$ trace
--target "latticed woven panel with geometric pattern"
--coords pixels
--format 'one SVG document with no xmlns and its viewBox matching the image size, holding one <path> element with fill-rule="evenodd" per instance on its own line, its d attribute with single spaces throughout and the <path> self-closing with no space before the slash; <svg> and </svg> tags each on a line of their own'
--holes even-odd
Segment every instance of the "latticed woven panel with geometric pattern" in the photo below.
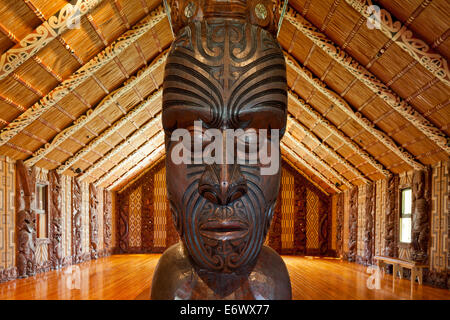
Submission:
<svg viewBox="0 0 450 320">
<path fill-rule="evenodd" d="M 142 188 L 140 185 L 134 192 L 130 194 L 129 203 L 129 246 L 133 248 L 140 248 L 142 243 L 141 234 L 141 218 L 142 196 Z"/>
<path fill-rule="evenodd" d="M 306 204 L 307 218 L 306 229 L 307 249 L 319 249 L 319 199 L 317 195 L 313 192 L 307 189 L 307 200 Z"/>
</svg>

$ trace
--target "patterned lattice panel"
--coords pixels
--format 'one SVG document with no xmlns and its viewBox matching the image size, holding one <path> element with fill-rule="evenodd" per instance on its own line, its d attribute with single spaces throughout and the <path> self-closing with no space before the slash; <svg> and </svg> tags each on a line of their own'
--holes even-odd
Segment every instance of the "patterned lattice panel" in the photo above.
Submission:
<svg viewBox="0 0 450 320">
<path fill-rule="evenodd" d="M 449 175 L 447 163 L 441 162 L 433 167 L 432 176 L 432 194 L 431 225 L 431 237 L 430 260 L 430 265 L 432 270 L 443 271 L 448 269 L 448 197 L 449 189 L 448 191 Z"/>
<path fill-rule="evenodd" d="M 5 173 L 6 173 L 5 180 L 5 191 L 6 199 L 5 203 L 6 207 L 6 266 L 7 269 L 11 268 L 15 266 L 16 257 L 15 234 L 15 165 L 13 161 L 7 158 L 6 160 Z"/>
<path fill-rule="evenodd" d="M 357 238 L 357 255 L 361 257 L 364 255 L 364 240 L 365 222 L 365 218 L 366 212 L 365 214 L 366 206 L 366 185 L 360 185 L 358 188 L 358 215 Z"/>
<path fill-rule="evenodd" d="M 295 208 L 294 197 L 295 199 L 294 190 L 295 182 L 294 177 L 291 173 L 283 168 L 282 170 L 281 187 L 281 204 L 282 222 L 281 235 L 282 249 L 294 249 L 294 220 Z"/>
<path fill-rule="evenodd" d="M 62 177 L 62 192 L 63 196 L 62 209 L 62 214 L 64 221 L 65 228 L 63 230 L 63 245 L 65 257 L 70 257 L 72 254 L 72 204 L 72 178 L 64 175 Z"/>
<path fill-rule="evenodd" d="M 306 228 L 307 242 L 307 249 L 319 249 L 319 199 L 317 195 L 313 192 L 307 189 L 307 200 L 306 204 L 307 218 Z"/>
<path fill-rule="evenodd" d="M 140 185 L 135 191 L 130 194 L 129 199 L 129 246 L 132 248 L 140 248 L 142 243 L 141 234 L 141 218 L 142 196 L 142 188 Z"/>
<path fill-rule="evenodd" d="M 344 193 L 344 217 L 343 236 L 343 252 L 348 252 L 349 232 L 349 205 L 350 197 L 349 190 L 345 190 Z"/>
<path fill-rule="evenodd" d="M 154 179 L 154 247 L 166 247 L 166 225 L 167 223 L 166 210 L 167 209 L 166 198 L 165 170 L 161 170 L 155 174 Z"/>
</svg>

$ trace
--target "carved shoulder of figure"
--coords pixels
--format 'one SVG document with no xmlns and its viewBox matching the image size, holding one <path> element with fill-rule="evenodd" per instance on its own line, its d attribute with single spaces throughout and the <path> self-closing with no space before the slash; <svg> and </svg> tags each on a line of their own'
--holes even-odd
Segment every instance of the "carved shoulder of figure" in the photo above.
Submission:
<svg viewBox="0 0 450 320">
<path fill-rule="evenodd" d="M 175 294 L 179 288 L 180 284 L 184 282 L 184 278 L 192 276 L 192 266 L 190 263 L 189 258 L 181 243 L 177 243 L 165 251 L 159 260 L 154 272 L 152 284 L 151 295 L 151 300 L 176 300 Z"/>
</svg>

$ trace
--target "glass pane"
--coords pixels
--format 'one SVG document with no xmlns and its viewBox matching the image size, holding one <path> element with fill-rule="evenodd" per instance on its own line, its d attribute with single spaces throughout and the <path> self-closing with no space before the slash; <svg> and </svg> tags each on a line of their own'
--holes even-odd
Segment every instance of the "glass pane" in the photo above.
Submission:
<svg viewBox="0 0 450 320">
<path fill-rule="evenodd" d="M 410 189 L 404 189 L 406 190 L 402 190 L 402 214 L 411 214 L 412 202 L 412 190 Z"/>
<path fill-rule="evenodd" d="M 401 228 L 400 241 L 404 243 L 411 243 L 411 218 L 401 218 Z"/>
</svg>

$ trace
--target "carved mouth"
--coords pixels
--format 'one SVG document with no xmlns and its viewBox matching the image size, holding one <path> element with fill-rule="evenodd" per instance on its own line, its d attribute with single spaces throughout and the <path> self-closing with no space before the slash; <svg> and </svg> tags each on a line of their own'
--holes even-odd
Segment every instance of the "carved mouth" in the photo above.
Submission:
<svg viewBox="0 0 450 320">
<path fill-rule="evenodd" d="M 213 221 L 209 221 L 205 223 L 200 226 L 200 234 L 208 238 L 216 240 L 233 240 L 238 239 L 244 237 L 248 234 L 249 229 L 248 225 L 240 221 L 219 221 L 215 220 Z"/>
</svg>

